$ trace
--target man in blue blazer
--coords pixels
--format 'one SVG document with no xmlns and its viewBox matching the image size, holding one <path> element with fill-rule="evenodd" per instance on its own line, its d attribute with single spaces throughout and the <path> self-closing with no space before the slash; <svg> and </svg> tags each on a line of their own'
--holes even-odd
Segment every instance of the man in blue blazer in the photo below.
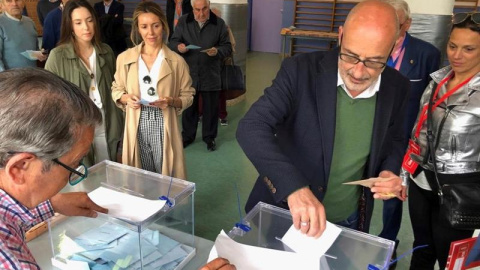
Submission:
<svg viewBox="0 0 480 270">
<path fill-rule="evenodd" d="M 116 57 L 121 53 L 126 50 L 127 46 L 125 38 L 126 38 L 126 34 L 123 26 L 124 20 L 124 5 L 116 0 L 104 0 L 94 4 L 94 8 L 97 15 L 99 19 L 99 24 L 101 32 L 102 41 L 109 45 L 112 49 Z"/>
<path fill-rule="evenodd" d="M 400 71 L 400 73 L 410 80 L 411 88 L 407 105 L 407 111 L 404 132 L 407 139 L 409 138 L 419 110 L 421 97 L 430 80 L 430 74 L 437 70 L 440 64 L 441 54 L 439 50 L 429 43 L 412 36 L 407 32 L 411 25 L 412 21 L 408 4 L 403 0 L 384 0 L 395 8 L 399 21 L 400 34 L 388 62 L 388 65 Z M 383 214 L 383 229 L 379 236 L 394 241 L 398 242 L 397 237 L 401 224 L 403 204 L 401 200 L 395 198 L 393 199 L 384 201 Z"/>
<path fill-rule="evenodd" d="M 348 15 L 344 27 L 339 29 L 340 48 L 333 51 L 302 54 L 285 60 L 273 83 L 253 105 L 239 124 L 237 132 L 238 142 L 259 173 L 258 177 L 246 205 L 247 212 L 259 201 L 290 209 L 295 227 L 308 236 L 319 237 L 325 229 L 326 221 L 368 232 L 373 206 L 373 199 L 389 199 L 393 196 L 405 199 L 398 175 L 406 145 L 403 129 L 407 96 L 410 86 L 409 81 L 396 71 L 385 66 L 398 34 L 398 20 L 394 9 L 386 3 L 367 0 L 356 5 Z M 343 183 L 372 177 L 379 177 L 367 188 Z"/>
</svg>

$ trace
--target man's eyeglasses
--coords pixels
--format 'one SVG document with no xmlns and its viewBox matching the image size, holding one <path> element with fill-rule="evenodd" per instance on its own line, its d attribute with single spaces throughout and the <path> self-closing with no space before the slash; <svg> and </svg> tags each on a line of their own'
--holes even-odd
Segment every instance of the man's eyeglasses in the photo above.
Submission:
<svg viewBox="0 0 480 270">
<path fill-rule="evenodd" d="M 88 170 L 86 166 L 83 162 L 80 162 L 80 165 L 75 169 L 61 162 L 56 158 L 55 159 L 51 160 L 64 168 L 69 171 L 70 171 L 69 182 L 72 186 L 76 185 L 88 177 Z"/>
<path fill-rule="evenodd" d="M 148 75 L 147 75 L 143 78 L 143 82 L 146 84 L 151 84 L 152 81 L 150 76 Z M 151 96 L 154 96 L 155 94 L 155 89 L 152 85 L 147 91 L 147 94 Z"/>
<path fill-rule="evenodd" d="M 88 170 L 86 166 L 83 162 L 80 162 L 80 165 L 75 169 L 74 169 L 67 165 L 59 161 L 57 157 L 51 161 L 61 166 L 67 170 L 70 171 L 69 181 L 70 185 L 74 186 L 82 181 L 87 178 L 88 174 Z M 22 152 L 11 151 L 6 152 L 10 155 L 21 153 Z M 34 154 L 36 153 L 32 153 L 30 154 Z"/>
<path fill-rule="evenodd" d="M 470 17 L 472 22 L 473 21 L 476 24 L 480 24 L 480 13 L 477 12 L 473 13 L 457 13 L 452 16 L 452 22 L 454 25 L 462 23 Z"/>
<path fill-rule="evenodd" d="M 343 53 L 339 53 L 339 56 L 341 60 L 351 64 L 356 64 L 360 62 L 364 64 L 365 67 L 375 69 L 380 69 L 385 67 L 387 63 L 383 62 L 368 60 L 362 60 L 359 58 L 355 56 Z"/>
</svg>

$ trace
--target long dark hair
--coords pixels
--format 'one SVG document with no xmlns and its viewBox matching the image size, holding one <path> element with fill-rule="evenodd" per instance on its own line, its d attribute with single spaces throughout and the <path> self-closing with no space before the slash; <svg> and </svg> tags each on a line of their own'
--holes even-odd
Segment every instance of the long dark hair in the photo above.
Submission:
<svg viewBox="0 0 480 270">
<path fill-rule="evenodd" d="M 87 9 L 90 13 L 93 19 L 95 33 L 91 41 L 93 45 L 98 47 L 100 45 L 101 41 L 98 19 L 96 13 L 90 4 L 85 0 L 69 0 L 65 6 L 62 13 L 62 19 L 60 33 L 60 39 L 57 45 L 69 44 L 73 44 L 76 52 L 78 55 L 76 41 L 73 33 L 72 14 L 75 9 L 83 7 Z"/>
<path fill-rule="evenodd" d="M 140 33 L 139 35 L 138 22 L 138 17 L 143 14 L 147 13 L 151 13 L 157 16 L 160 20 L 162 27 L 163 33 L 162 40 L 164 44 L 167 40 L 169 35 L 169 28 L 165 14 L 162 11 L 160 6 L 154 2 L 149 1 L 145 1 L 139 3 L 136 7 L 133 13 L 133 20 L 130 38 L 133 44 L 138 45 L 142 40 Z"/>
</svg>

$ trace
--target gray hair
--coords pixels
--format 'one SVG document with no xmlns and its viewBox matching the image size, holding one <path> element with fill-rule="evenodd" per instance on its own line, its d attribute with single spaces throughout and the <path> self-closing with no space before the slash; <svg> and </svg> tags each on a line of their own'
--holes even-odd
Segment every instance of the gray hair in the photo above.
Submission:
<svg viewBox="0 0 480 270">
<path fill-rule="evenodd" d="M 409 6 L 407 2 L 403 0 L 381 0 L 384 2 L 389 4 L 394 7 L 395 10 L 398 11 L 403 11 L 403 12 L 405 15 L 405 19 L 407 20 L 411 18 L 411 15 Z"/>
<path fill-rule="evenodd" d="M 199 1 L 197 0 L 191 0 L 191 6 L 193 7 L 195 2 Z M 204 0 L 208 5 L 209 7 L 210 5 L 210 0 Z"/>
<path fill-rule="evenodd" d="M 58 158 L 70 151 L 78 138 L 80 129 L 86 126 L 94 126 L 102 123 L 102 116 L 100 111 L 87 95 L 75 85 L 45 70 L 30 68 L 8 70 L 0 73 L 0 167 L 4 167 L 13 152 L 24 152 L 33 153 L 44 162 L 44 170 L 48 171 L 52 159 Z"/>
</svg>

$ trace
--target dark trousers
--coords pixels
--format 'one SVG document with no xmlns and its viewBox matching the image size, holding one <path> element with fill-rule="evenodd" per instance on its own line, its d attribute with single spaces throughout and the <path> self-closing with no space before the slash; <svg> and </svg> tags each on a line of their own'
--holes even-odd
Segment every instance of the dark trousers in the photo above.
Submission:
<svg viewBox="0 0 480 270">
<path fill-rule="evenodd" d="M 429 247 L 418 249 L 413 253 L 410 268 L 412 270 L 434 269 L 435 262 L 438 260 L 440 269 L 445 269 L 451 242 L 472 237 L 473 230 L 458 230 L 450 227 L 447 220 L 439 214 L 439 199 L 436 192 L 425 190 L 419 187 L 412 181 L 410 181 L 409 192 L 409 210 L 414 236 L 414 247 L 427 244 Z M 474 174 L 446 175 L 439 174 L 438 177 L 441 184 L 449 183 L 478 181 L 479 173 Z M 434 176 L 432 171 L 425 171 L 425 175 L 431 184 Z"/>
<path fill-rule="evenodd" d="M 383 205 L 383 229 L 379 235 L 380 237 L 394 241 L 396 241 L 398 233 L 399 232 L 402 218 L 403 202 L 397 198 L 393 198 L 388 200 L 384 200 Z"/>
<path fill-rule="evenodd" d="M 194 141 L 196 136 L 197 127 L 199 119 L 199 97 L 201 94 L 202 100 L 202 111 L 203 115 L 202 120 L 202 137 L 204 142 L 208 143 L 215 139 L 217 135 L 218 126 L 219 96 L 220 91 L 198 91 L 194 97 L 193 104 L 182 113 L 182 125 L 183 129 L 182 133 L 183 141 Z"/>
<path fill-rule="evenodd" d="M 226 119 L 228 115 L 228 113 L 226 107 L 226 90 L 220 90 L 219 97 L 219 118 L 222 120 Z M 199 111 L 199 115 L 202 116 L 202 107 L 203 105 L 202 98 L 200 95 L 199 99 L 199 103 L 198 105 Z"/>
</svg>

